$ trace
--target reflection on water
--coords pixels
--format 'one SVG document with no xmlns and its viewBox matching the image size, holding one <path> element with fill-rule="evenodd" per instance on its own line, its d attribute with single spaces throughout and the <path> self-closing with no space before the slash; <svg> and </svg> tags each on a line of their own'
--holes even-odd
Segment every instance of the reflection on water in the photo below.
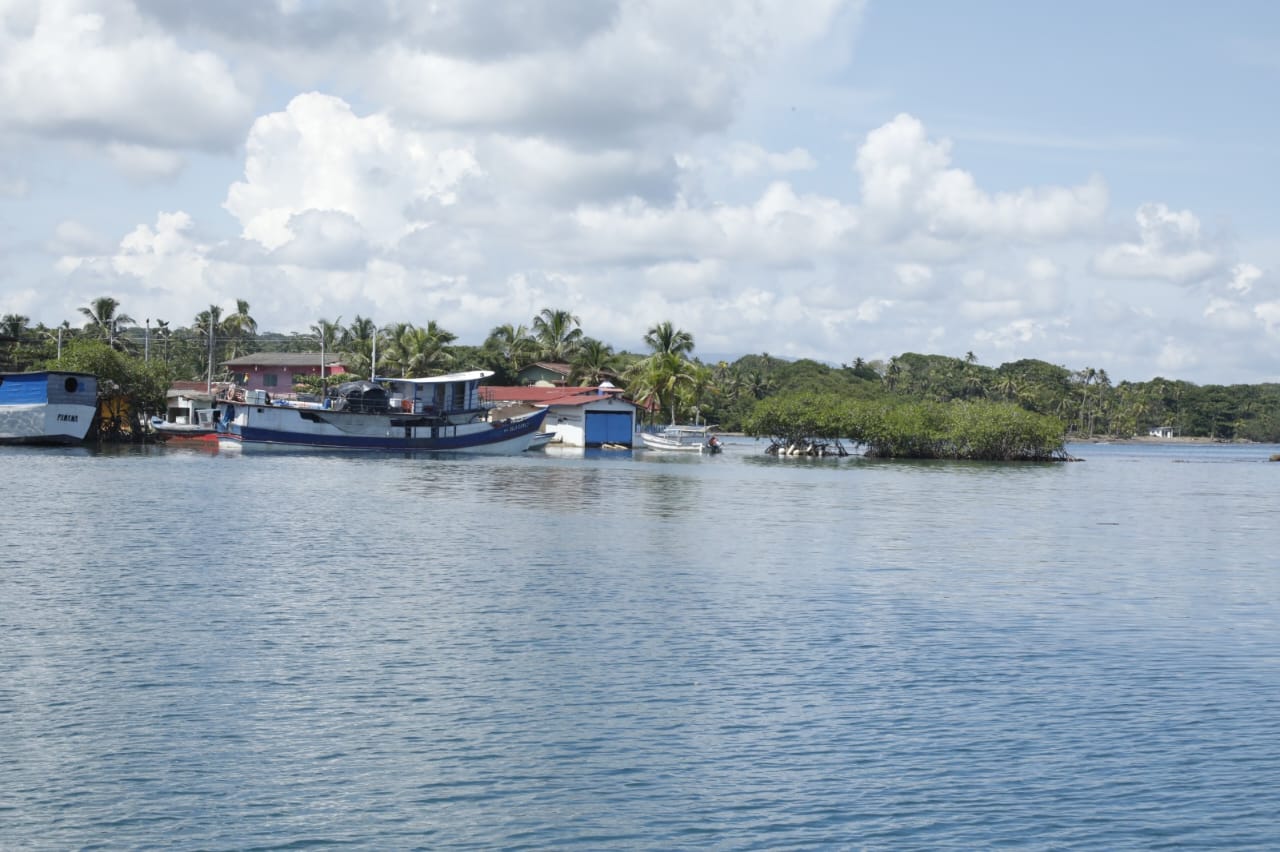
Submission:
<svg viewBox="0 0 1280 852">
<path fill-rule="evenodd" d="M 500 457 L 230 454 L 149 448 L 102 452 L 0 448 L 0 474 L 18 490 L 6 508 L 0 559 L 0 726 L 6 740 L 0 846 L 237 848 L 344 843 L 367 847 L 885 847 L 1270 847 L 1280 798 L 1280 699 L 1275 471 L 1268 447 L 1072 446 L 1083 464 L 1025 465 L 767 458 L 762 445 L 738 439 L 716 458 L 624 453 Z"/>
</svg>

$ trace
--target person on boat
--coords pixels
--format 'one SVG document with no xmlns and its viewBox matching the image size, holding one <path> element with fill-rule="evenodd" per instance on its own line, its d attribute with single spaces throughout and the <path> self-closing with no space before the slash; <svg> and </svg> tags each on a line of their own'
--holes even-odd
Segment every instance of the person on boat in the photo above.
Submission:
<svg viewBox="0 0 1280 852">
<path fill-rule="evenodd" d="M 717 436 L 713 435 L 708 439 L 707 444 L 708 448 L 712 451 L 717 451 L 721 448 L 721 443 Z"/>
</svg>

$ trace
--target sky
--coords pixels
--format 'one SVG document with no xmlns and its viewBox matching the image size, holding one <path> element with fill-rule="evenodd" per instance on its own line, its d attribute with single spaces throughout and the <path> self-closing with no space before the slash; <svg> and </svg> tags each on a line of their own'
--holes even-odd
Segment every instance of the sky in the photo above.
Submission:
<svg viewBox="0 0 1280 852">
<path fill-rule="evenodd" d="M 966 356 L 990 366 L 1025 358 L 1107 370 L 1113 381 L 1163 377 L 1224 384 L 1280 381 L 1280 144 L 1280 5 L 1264 0 L 1103 2 L 884 0 L 238 0 L 0 0 L 0 310 L 50 325 L 84 322 L 77 308 L 111 295 L 134 320 L 189 325 L 200 311 L 246 298 L 261 330 L 304 332 L 319 320 L 436 323 L 476 345 L 498 324 L 529 324 L 543 307 L 571 310 L 587 335 L 639 352 L 646 330 L 664 319 L 693 334 L 704 361 L 755 353 L 842 363 L 912 352 Z"/>
</svg>

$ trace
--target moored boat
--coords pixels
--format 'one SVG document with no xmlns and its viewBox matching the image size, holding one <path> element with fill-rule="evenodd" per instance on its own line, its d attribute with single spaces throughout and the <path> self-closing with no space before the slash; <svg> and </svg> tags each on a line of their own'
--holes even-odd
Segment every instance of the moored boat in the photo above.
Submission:
<svg viewBox="0 0 1280 852">
<path fill-rule="evenodd" d="M 218 410 L 214 404 L 212 395 L 203 392 L 172 390 L 167 393 L 165 417 L 152 417 L 151 425 L 159 439 L 166 441 L 218 443 Z"/>
<path fill-rule="evenodd" d="M 479 382 L 493 374 L 489 371 L 474 371 L 423 378 L 386 378 L 342 384 L 321 403 L 269 398 L 264 391 L 249 391 L 242 401 L 222 401 L 219 406 L 219 446 L 250 448 L 503 453 L 518 453 L 527 449 L 546 416 L 546 408 L 505 418 L 500 410 L 482 405 L 478 392 Z"/>
<path fill-rule="evenodd" d="M 529 450 L 536 450 L 543 449 L 554 441 L 558 437 L 555 433 L 539 431 L 534 433 L 527 448 Z"/>
<path fill-rule="evenodd" d="M 677 425 L 673 424 L 656 433 L 641 433 L 641 439 L 646 449 L 674 452 L 703 453 L 719 453 L 722 448 L 721 443 L 717 437 L 709 433 L 710 426 Z"/>
<path fill-rule="evenodd" d="M 38 371 L 22 373 L 0 373 L 0 443 L 61 444 L 78 443 L 84 439 L 97 411 L 97 376 L 85 373 L 57 371 Z"/>
</svg>

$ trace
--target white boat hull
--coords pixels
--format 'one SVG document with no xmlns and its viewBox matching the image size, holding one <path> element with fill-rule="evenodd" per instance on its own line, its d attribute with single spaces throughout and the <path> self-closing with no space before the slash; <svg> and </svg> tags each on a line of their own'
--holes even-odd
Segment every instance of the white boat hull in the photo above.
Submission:
<svg viewBox="0 0 1280 852">
<path fill-rule="evenodd" d="M 66 444 L 77 443 L 85 438 L 97 412 L 97 378 L 89 373 L 54 371 L 0 373 L 0 443 Z"/>
<path fill-rule="evenodd" d="M 441 422 L 410 414 L 369 414 L 283 406 L 235 404 L 224 406 L 219 442 L 220 447 L 247 449 L 448 452 L 515 454 L 526 450 L 546 415 L 545 408 L 522 417 L 495 422 L 480 420 L 462 423 Z"/>
<path fill-rule="evenodd" d="M 43 403 L 39 404 L 0 406 L 0 443 L 77 443 L 83 440 L 95 413 L 95 406 L 71 404 Z"/>
<path fill-rule="evenodd" d="M 705 448 L 703 441 L 693 442 L 682 442 L 669 440 L 657 435 L 642 433 L 641 438 L 645 448 L 650 449 L 672 452 L 701 453 Z"/>
</svg>

